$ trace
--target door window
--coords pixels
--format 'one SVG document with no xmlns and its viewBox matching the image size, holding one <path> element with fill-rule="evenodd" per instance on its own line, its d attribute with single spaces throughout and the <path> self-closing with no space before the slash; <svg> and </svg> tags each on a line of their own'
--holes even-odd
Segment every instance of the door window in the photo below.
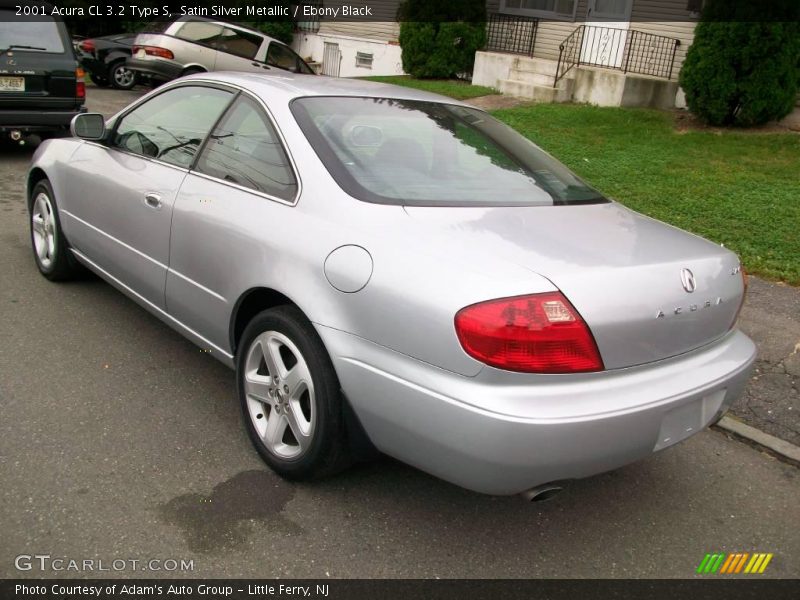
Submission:
<svg viewBox="0 0 800 600">
<path fill-rule="evenodd" d="M 297 73 L 310 74 L 314 74 L 311 69 L 295 52 L 288 47 L 275 42 L 271 42 L 268 49 L 266 63 L 271 66 Z"/>
<path fill-rule="evenodd" d="M 196 169 L 205 174 L 289 201 L 295 197 L 298 186 L 288 159 L 275 130 L 267 118 L 253 100 L 241 95 L 212 133 L 197 162 Z"/>
<path fill-rule="evenodd" d="M 215 48 L 220 51 L 228 53 L 244 58 L 253 60 L 262 42 L 262 38 L 256 34 L 235 30 L 225 27 L 222 32 L 221 36 L 215 42 Z"/>
<path fill-rule="evenodd" d="M 231 92 L 215 88 L 196 86 L 182 86 L 162 93 L 145 102 L 124 116 L 119 123 L 113 136 L 112 145 L 130 152 L 158 159 L 170 164 L 187 168 L 191 163 L 199 146 L 232 98 Z"/>
<path fill-rule="evenodd" d="M 205 45 L 210 46 L 219 38 L 222 32 L 222 26 L 216 23 L 204 21 L 186 21 L 174 35 L 180 39 Z"/>
</svg>

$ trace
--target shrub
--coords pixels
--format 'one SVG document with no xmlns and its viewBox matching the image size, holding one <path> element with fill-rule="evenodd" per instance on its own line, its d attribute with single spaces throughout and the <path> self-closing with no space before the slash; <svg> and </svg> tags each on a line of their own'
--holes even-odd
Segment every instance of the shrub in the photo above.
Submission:
<svg viewBox="0 0 800 600">
<path fill-rule="evenodd" d="M 428 0 L 404 0 L 398 11 L 398 18 L 401 22 L 399 39 L 402 50 L 403 71 L 417 78 L 450 78 L 472 72 L 475 52 L 485 44 L 485 2 L 477 0 L 455 0 L 439 3 Z"/>
<path fill-rule="evenodd" d="M 696 29 L 694 42 L 689 49 L 679 79 L 691 111 L 707 123 L 714 125 L 756 125 L 785 117 L 794 107 L 800 83 L 800 26 L 797 21 L 799 4 L 794 0 L 775 0 L 755 6 L 748 0 L 710 0 Z"/>
</svg>

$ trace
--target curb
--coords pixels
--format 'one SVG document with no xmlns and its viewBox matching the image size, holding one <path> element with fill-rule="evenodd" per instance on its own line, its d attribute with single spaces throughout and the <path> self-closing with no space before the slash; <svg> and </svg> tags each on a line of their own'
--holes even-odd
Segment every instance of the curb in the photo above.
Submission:
<svg viewBox="0 0 800 600">
<path fill-rule="evenodd" d="M 787 459 L 800 463 L 800 447 L 781 439 L 727 416 L 725 416 L 715 425 L 719 428 L 762 446 Z"/>
</svg>

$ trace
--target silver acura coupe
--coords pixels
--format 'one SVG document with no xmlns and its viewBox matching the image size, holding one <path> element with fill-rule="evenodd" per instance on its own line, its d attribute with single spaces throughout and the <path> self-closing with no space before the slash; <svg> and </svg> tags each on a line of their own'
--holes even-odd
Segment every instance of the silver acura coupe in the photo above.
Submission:
<svg viewBox="0 0 800 600">
<path fill-rule="evenodd" d="M 619 467 L 680 442 L 719 419 L 745 386 L 755 355 L 755 345 L 735 327 L 745 290 L 745 275 L 736 256 L 720 246 L 627 209 L 593 189 L 533 143 L 483 111 L 441 96 L 383 84 L 313 76 L 217 73 L 182 78 L 151 92 L 106 122 L 98 114 L 83 114 L 72 121 L 73 138 L 47 141 L 37 150 L 27 180 L 32 244 L 37 267 L 48 280 L 65 280 L 87 267 L 233 369 L 247 432 L 267 465 L 286 478 L 307 479 L 335 473 L 368 449 L 375 449 L 460 486 L 488 494 L 551 495 L 567 481 Z"/>
</svg>

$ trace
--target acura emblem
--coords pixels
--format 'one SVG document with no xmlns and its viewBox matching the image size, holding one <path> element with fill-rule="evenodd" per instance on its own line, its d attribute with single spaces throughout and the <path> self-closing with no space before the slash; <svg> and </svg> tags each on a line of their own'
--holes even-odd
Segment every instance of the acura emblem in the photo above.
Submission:
<svg viewBox="0 0 800 600">
<path fill-rule="evenodd" d="M 691 293 L 695 291 L 696 287 L 696 283 L 695 278 L 691 270 L 684 268 L 681 272 L 681 282 L 684 288 L 687 293 Z"/>
</svg>

